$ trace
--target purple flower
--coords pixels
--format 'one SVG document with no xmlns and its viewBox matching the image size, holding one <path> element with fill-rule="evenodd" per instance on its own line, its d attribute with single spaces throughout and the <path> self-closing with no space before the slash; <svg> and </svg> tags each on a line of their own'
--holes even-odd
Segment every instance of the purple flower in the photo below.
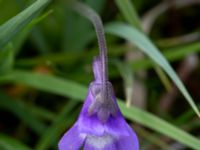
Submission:
<svg viewBox="0 0 200 150">
<path fill-rule="evenodd" d="M 93 69 L 95 80 L 90 84 L 87 96 L 85 102 L 78 119 L 72 128 L 66 133 L 64 135 L 59 142 L 59 150 L 78 150 L 82 148 L 85 150 L 139 150 L 139 146 L 137 136 L 131 128 L 126 122 L 122 115 L 116 102 L 116 98 L 113 91 L 112 84 L 108 81 L 107 58 L 107 52 L 106 43 L 103 30 L 103 25 L 99 16 L 91 9 L 85 5 L 79 2 L 75 2 L 73 6 L 75 10 L 82 14 L 92 21 L 95 27 L 96 32 L 100 49 L 100 55 L 94 59 L 93 65 Z"/>
<path fill-rule="evenodd" d="M 108 80 L 106 83 L 106 89 L 108 94 L 104 100 L 105 94 L 102 88 L 103 85 L 102 80 L 102 70 L 100 58 L 94 59 L 93 65 L 93 69 L 95 77 L 95 81 L 92 82 L 89 87 L 88 94 L 86 98 L 85 102 L 78 119 L 71 129 L 67 132 L 63 136 L 59 143 L 59 150 L 78 150 L 82 148 L 85 150 L 139 150 L 139 146 L 137 136 L 131 128 L 126 122 L 121 113 L 118 107 L 111 83 Z"/>
</svg>

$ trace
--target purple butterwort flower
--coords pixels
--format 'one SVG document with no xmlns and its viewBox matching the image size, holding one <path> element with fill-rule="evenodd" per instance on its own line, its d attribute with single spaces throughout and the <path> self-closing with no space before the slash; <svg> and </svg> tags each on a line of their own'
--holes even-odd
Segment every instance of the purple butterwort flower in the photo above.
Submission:
<svg viewBox="0 0 200 150">
<path fill-rule="evenodd" d="M 93 69 L 95 77 L 95 80 L 90 84 L 87 96 L 83 107 L 78 119 L 74 125 L 62 138 L 59 143 L 59 150 L 78 150 L 82 147 L 84 147 L 84 150 L 137 150 L 139 149 L 137 136 L 136 135 L 131 128 L 126 122 L 123 117 L 117 105 L 115 96 L 113 92 L 112 86 L 110 82 L 107 81 L 108 99 L 102 101 L 102 93 L 101 89 L 102 85 L 101 78 L 101 63 L 99 58 L 95 58 L 93 64 Z"/>
<path fill-rule="evenodd" d="M 91 83 L 89 87 L 87 96 L 84 103 L 83 107 L 77 121 L 69 131 L 65 133 L 59 142 L 59 150 L 78 150 L 82 148 L 85 150 L 139 150 L 139 143 L 136 134 L 126 122 L 121 113 L 117 104 L 115 95 L 113 91 L 112 84 L 108 81 L 107 72 L 107 52 L 102 23 L 100 19 L 97 14 L 90 9 L 84 5 L 79 3 L 75 3 L 75 9 L 90 19 L 94 24 L 96 31 L 98 39 L 100 50 L 100 56 L 96 57 L 93 62 L 93 69 L 95 80 Z"/>
</svg>

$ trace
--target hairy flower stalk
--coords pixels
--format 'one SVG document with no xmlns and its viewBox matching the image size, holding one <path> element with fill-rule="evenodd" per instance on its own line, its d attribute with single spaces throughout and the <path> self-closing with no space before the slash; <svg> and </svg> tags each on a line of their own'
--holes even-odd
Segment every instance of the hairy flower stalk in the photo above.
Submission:
<svg viewBox="0 0 200 150">
<path fill-rule="evenodd" d="M 93 70 L 95 79 L 90 85 L 88 90 L 88 94 L 78 119 L 74 125 L 69 131 L 64 134 L 59 143 L 59 150 L 78 150 L 82 148 L 85 150 L 139 150 L 139 146 L 137 137 L 133 130 L 129 126 L 126 122 L 122 115 L 116 102 L 116 98 L 114 94 L 112 84 L 108 80 L 107 57 L 107 50 L 105 38 L 104 36 L 103 25 L 99 16 L 91 9 L 83 4 L 75 1 L 72 5 L 74 9 L 91 20 L 94 25 L 97 35 L 100 53 L 100 55 L 94 58 L 93 65 Z"/>
<path fill-rule="evenodd" d="M 107 49 L 106 42 L 103 29 L 103 25 L 101 20 L 98 14 L 88 7 L 81 3 L 77 2 L 75 2 L 75 4 L 73 6 L 75 10 L 89 19 L 93 24 L 94 25 L 97 36 L 100 53 L 101 65 L 102 69 L 101 79 L 102 77 L 102 97 L 103 95 L 102 100 L 104 100 L 108 99 L 108 90 L 110 89 L 107 89 L 108 74 L 107 63 Z"/>
</svg>

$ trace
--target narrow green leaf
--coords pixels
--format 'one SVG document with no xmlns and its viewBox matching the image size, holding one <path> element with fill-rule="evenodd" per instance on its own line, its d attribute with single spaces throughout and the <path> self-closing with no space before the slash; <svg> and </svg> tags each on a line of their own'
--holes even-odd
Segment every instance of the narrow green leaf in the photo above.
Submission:
<svg viewBox="0 0 200 150">
<path fill-rule="evenodd" d="M 37 105 L 28 106 L 31 108 L 29 108 L 33 114 L 37 116 L 39 118 L 43 119 L 44 120 L 45 119 L 49 121 L 53 121 L 56 115 L 57 114 L 55 114 L 49 110 L 38 106 Z"/>
<path fill-rule="evenodd" d="M 45 128 L 45 125 L 31 112 L 30 111 L 26 106 L 21 103 L 17 102 L 16 100 L 12 100 L 12 98 L 11 98 L 3 93 L 4 92 L 0 92 L 0 108 L 8 110 L 14 114 L 20 119 L 27 125 L 31 128 L 38 134 L 42 134 Z"/>
<path fill-rule="evenodd" d="M 172 88 L 172 86 L 170 80 L 169 80 L 167 75 L 165 73 L 160 66 L 156 65 L 155 65 L 154 69 L 158 75 L 160 79 L 164 85 L 166 89 L 166 90 L 170 91 Z"/>
<path fill-rule="evenodd" d="M 81 100 L 83 101 L 85 97 L 87 92 L 87 88 L 81 85 L 71 81 L 48 75 L 32 73 L 21 71 L 13 71 L 13 73 L 0 78 L 0 83 L 6 83 L 11 82 L 18 83 L 22 83 L 35 88 L 45 91 L 50 92 L 64 96 L 68 97 L 75 98 L 75 100 Z M 120 108 L 121 108 L 124 115 L 126 117 L 133 121 L 135 121 L 147 127 L 165 135 L 186 145 L 191 148 L 198 150 L 199 150 L 200 146 L 200 140 L 199 140 L 193 136 L 186 132 L 181 130 L 175 126 L 145 111 L 138 108 L 134 107 L 127 108 L 124 103 L 125 102 L 119 101 Z"/>
<path fill-rule="evenodd" d="M 164 56 L 168 59 L 168 61 L 172 62 L 182 59 L 184 57 L 193 53 L 196 53 L 200 51 L 200 43 L 198 42 L 194 43 L 193 43 L 186 45 L 177 47 L 166 50 L 163 51 Z M 152 60 L 151 60 L 147 58 L 143 58 L 145 59 L 140 59 L 135 61 L 131 63 L 131 66 L 135 69 L 133 70 L 147 69 L 151 67 L 152 67 L 153 63 Z"/>
<path fill-rule="evenodd" d="M 65 105 L 64 106 L 61 111 L 54 119 L 53 123 L 46 129 L 44 133 L 40 138 L 38 143 L 37 144 L 35 149 L 38 150 L 45 150 L 49 149 L 49 147 L 57 141 L 59 140 L 59 136 L 66 130 L 66 126 L 67 124 L 70 125 L 72 124 L 71 118 L 72 114 L 71 115 L 72 110 L 74 115 L 74 109 L 77 104 L 77 101 L 73 101 L 73 100 L 71 101 Z M 69 116 L 68 118 L 65 116 Z"/>
<path fill-rule="evenodd" d="M 173 69 L 165 58 L 156 47 L 144 34 L 140 32 L 136 29 L 135 28 L 125 24 L 121 23 L 112 23 L 106 27 L 106 32 L 109 33 L 116 35 L 125 39 L 133 43 L 138 47 L 152 59 L 157 64 L 162 67 L 163 71 L 164 69 L 165 71 L 174 82 L 185 97 L 186 99 L 189 103 L 198 116 L 200 117 L 200 115 L 199 111 L 192 98 L 179 78 Z"/>
<path fill-rule="evenodd" d="M 15 49 L 13 50 L 15 50 L 15 54 L 17 55 L 21 49 L 21 47 L 25 41 L 30 32 L 35 25 L 39 23 L 52 13 L 52 10 L 50 10 L 46 12 L 38 17 L 34 19 L 23 28 L 19 35 L 18 33 L 17 36 L 14 38 L 12 43 L 13 43 Z M 35 30 L 32 32 L 35 33 Z M 35 26 L 34 30 L 36 28 Z M 41 38 L 40 39 L 41 41 Z"/>
<path fill-rule="evenodd" d="M 47 75 L 32 73 L 27 72 L 23 71 L 14 71 L 8 75 L 2 76 L 0 78 L 0 83 L 11 81 L 14 83 L 18 83 L 27 85 L 44 91 L 49 92 L 56 94 L 62 95 L 68 97 L 68 96 L 74 99 L 79 99 L 84 97 L 86 92 L 86 89 L 85 89 L 81 85 L 65 79 L 62 79 Z M 83 88 L 84 90 L 83 92 Z M 66 93 L 68 94 L 65 94 Z M 77 94 L 78 93 L 80 94 Z"/>
<path fill-rule="evenodd" d="M 115 2 L 122 13 L 128 22 L 133 26 L 141 30 L 141 26 L 140 21 L 138 17 L 137 13 L 133 5 L 130 0 L 115 0 Z"/>
<path fill-rule="evenodd" d="M 119 101 L 119 105 L 123 114 L 129 119 L 134 120 L 147 127 L 151 129 L 155 130 L 176 140 L 194 149 L 199 150 L 200 150 L 200 140 L 197 139 L 185 132 L 179 129 L 173 125 L 153 115 L 138 108 L 134 107 L 127 108 L 123 102 L 121 101 Z"/>
<path fill-rule="evenodd" d="M 122 13 L 126 19 L 132 26 L 136 28 L 142 32 L 143 30 L 138 16 L 137 12 L 134 7 L 133 2 L 132 4 L 131 0 L 115 0 L 115 1 L 119 8 Z M 154 68 L 160 79 L 167 90 L 170 90 L 171 86 L 171 84 L 165 73 L 163 71 L 158 65 L 154 64 Z"/>
<path fill-rule="evenodd" d="M 52 0 L 36 0 L 35 2 L 23 11 L 12 18 L 2 25 L 0 27 L 0 48 L 2 47 L 16 35 L 16 33 L 17 33 L 22 30 L 25 25 L 27 25 L 40 11 Z"/>
<path fill-rule="evenodd" d="M 12 67 L 13 67 L 14 59 L 13 45 L 10 43 L 1 51 L 0 52 L 0 75 L 7 73 L 10 71 L 11 71 Z"/>
<path fill-rule="evenodd" d="M 1 150 L 3 149 L 4 150 L 30 150 L 32 149 L 28 147 L 21 142 L 16 140 L 16 139 L 13 138 L 2 134 L 0 134 L 0 146 Z"/>
</svg>

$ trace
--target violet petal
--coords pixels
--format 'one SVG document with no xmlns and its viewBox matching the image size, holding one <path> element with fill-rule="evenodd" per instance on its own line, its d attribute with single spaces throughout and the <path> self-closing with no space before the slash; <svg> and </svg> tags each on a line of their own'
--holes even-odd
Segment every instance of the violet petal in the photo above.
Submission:
<svg viewBox="0 0 200 150">
<path fill-rule="evenodd" d="M 76 124 L 67 132 L 66 132 L 59 142 L 58 146 L 59 150 L 79 150 L 83 144 L 84 140 L 85 140 L 86 136 L 85 134 L 81 134 L 79 133 L 77 124 Z"/>
<path fill-rule="evenodd" d="M 95 80 L 97 83 L 101 83 L 102 81 L 102 67 L 100 57 L 95 57 L 93 61 L 93 69 Z"/>
<path fill-rule="evenodd" d="M 129 136 L 121 137 L 116 144 L 116 145 L 118 149 L 116 150 L 139 150 L 139 144 L 137 136 L 131 128 L 131 127 L 127 125 L 127 129 L 129 133 Z"/>
<path fill-rule="evenodd" d="M 84 105 L 82 109 L 79 117 L 77 122 L 79 126 L 80 132 L 88 134 L 102 135 L 104 132 L 104 127 L 100 120 L 98 119 L 97 115 L 93 114 L 95 115 L 89 115 L 88 110 L 88 109 L 92 102 L 94 100 L 92 95 L 91 90 L 89 90 L 88 95 L 85 101 Z"/>
</svg>

